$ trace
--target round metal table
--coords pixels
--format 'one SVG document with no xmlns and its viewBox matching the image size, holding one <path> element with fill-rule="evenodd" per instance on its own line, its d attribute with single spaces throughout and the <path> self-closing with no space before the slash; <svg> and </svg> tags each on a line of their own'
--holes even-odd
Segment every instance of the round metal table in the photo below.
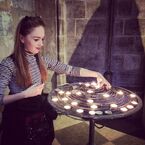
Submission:
<svg viewBox="0 0 145 145">
<path fill-rule="evenodd" d="M 128 116 L 140 110 L 142 106 L 142 101 L 138 95 L 133 92 L 123 88 L 119 87 L 113 87 L 109 90 L 107 90 L 104 86 L 100 86 L 97 82 L 77 82 L 79 83 L 66 84 L 59 86 L 55 89 L 51 91 L 48 97 L 48 101 L 55 109 L 63 114 L 77 119 L 81 119 L 89 121 L 89 140 L 88 145 L 95 145 L 94 140 L 95 125 L 95 121 L 99 120 L 112 119 L 120 118 Z"/>
</svg>

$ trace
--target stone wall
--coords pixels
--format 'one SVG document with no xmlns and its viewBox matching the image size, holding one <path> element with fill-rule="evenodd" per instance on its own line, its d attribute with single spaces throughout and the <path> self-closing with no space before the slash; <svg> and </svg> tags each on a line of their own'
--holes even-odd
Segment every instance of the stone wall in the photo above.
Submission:
<svg viewBox="0 0 145 145">
<path fill-rule="evenodd" d="M 1 51 L 0 56 L 0 60 L 7 56 L 12 52 L 13 48 L 13 42 L 14 38 L 15 28 L 20 18 L 26 15 L 34 15 L 35 8 L 34 1 L 35 0 L 28 1 L 30 0 L 24 0 L 20 1 L 16 0 L 1 0 L 0 3 L 0 49 Z"/>
<path fill-rule="evenodd" d="M 145 5 L 145 2 L 141 1 L 137 1 L 131 0 L 117 0 L 115 4 L 115 10 L 114 31 L 113 41 L 112 52 L 112 58 L 111 69 L 113 72 L 113 81 L 115 85 L 136 89 L 136 91 L 143 91 L 144 83 L 144 44 L 143 44 L 145 33 L 144 34 L 145 22 L 145 17 L 140 13 L 143 13 L 143 9 L 141 12 L 138 6 Z"/>
</svg>

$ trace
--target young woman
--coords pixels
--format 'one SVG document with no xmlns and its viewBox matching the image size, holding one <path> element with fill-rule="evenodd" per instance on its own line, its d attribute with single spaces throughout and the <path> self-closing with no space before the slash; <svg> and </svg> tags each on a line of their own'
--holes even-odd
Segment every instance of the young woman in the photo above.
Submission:
<svg viewBox="0 0 145 145">
<path fill-rule="evenodd" d="M 2 122 L 3 131 L 2 136 L 2 145 L 9 145 L 13 144 L 18 145 L 51 145 L 54 138 L 53 119 L 55 119 L 57 115 L 54 113 L 51 117 L 50 112 L 54 110 L 50 106 L 46 106 L 47 104 L 42 94 L 44 84 L 47 79 L 47 69 L 50 69 L 60 74 L 64 73 L 64 74 L 68 75 L 86 77 L 95 77 L 101 82 L 99 83 L 105 84 L 109 88 L 111 87 L 109 83 L 100 73 L 89 70 L 68 65 L 61 63 L 56 60 L 53 60 L 48 57 L 42 57 L 40 54 L 40 50 L 42 49 L 45 36 L 45 25 L 42 19 L 38 17 L 25 16 L 19 23 L 17 27 L 14 46 L 14 50 L 12 54 L 6 58 L 1 61 L 0 66 L 0 102 L 4 107 Z M 4 91 L 8 86 L 10 90 L 9 95 L 4 95 Z"/>
</svg>

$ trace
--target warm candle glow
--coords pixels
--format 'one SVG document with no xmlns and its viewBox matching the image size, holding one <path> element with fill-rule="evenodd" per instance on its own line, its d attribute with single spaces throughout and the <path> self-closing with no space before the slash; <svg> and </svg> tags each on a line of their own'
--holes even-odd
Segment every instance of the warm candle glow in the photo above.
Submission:
<svg viewBox="0 0 145 145">
<path fill-rule="evenodd" d="M 63 95 L 64 93 L 63 89 L 62 91 L 61 89 L 58 93 L 58 94 Z"/>
<path fill-rule="evenodd" d="M 94 92 L 93 90 L 87 90 L 87 93 L 91 93 L 90 94 Z"/>
<path fill-rule="evenodd" d="M 115 104 L 110 104 L 110 107 L 115 108 L 119 107 L 118 106 L 118 105 L 114 103 Z"/>
<path fill-rule="evenodd" d="M 132 98 L 135 98 L 136 96 L 136 94 L 130 94 L 131 99 Z"/>
<path fill-rule="evenodd" d="M 131 101 L 131 102 L 133 105 L 137 105 L 139 103 L 135 101 Z"/>
<path fill-rule="evenodd" d="M 117 94 L 122 95 L 124 94 L 123 91 L 121 91 L 121 90 L 117 92 Z"/>
<path fill-rule="evenodd" d="M 90 106 L 93 110 L 94 109 L 98 108 L 98 106 L 94 104 Z"/>
<path fill-rule="evenodd" d="M 84 111 L 83 109 L 77 109 L 76 112 L 81 113 L 85 112 Z"/>
<path fill-rule="evenodd" d="M 89 111 L 90 116 L 91 115 L 95 115 L 95 111 Z"/>
<path fill-rule="evenodd" d="M 64 97 L 63 96 L 62 101 L 68 101 L 68 98 Z"/>
<path fill-rule="evenodd" d="M 135 107 L 132 105 L 127 105 L 128 110 L 129 109 L 133 109 Z"/>
<path fill-rule="evenodd" d="M 57 102 L 58 100 L 59 99 L 55 97 L 53 98 L 52 99 L 53 102 Z"/>
<path fill-rule="evenodd" d="M 67 109 L 67 110 L 71 108 L 71 106 L 69 105 L 65 105 L 64 108 Z"/>
<path fill-rule="evenodd" d="M 80 96 L 82 94 L 79 90 L 78 92 L 77 90 L 76 95 Z"/>
<path fill-rule="evenodd" d="M 87 101 L 88 103 L 92 103 L 95 102 L 91 99 L 88 99 Z"/>
<path fill-rule="evenodd" d="M 129 110 L 125 107 L 123 107 L 119 109 L 123 112 L 125 112 Z"/>
<path fill-rule="evenodd" d="M 102 95 L 104 96 L 103 97 L 107 98 L 111 96 L 110 95 L 106 93 Z"/>
<path fill-rule="evenodd" d="M 66 94 L 67 95 L 71 95 L 71 92 L 70 91 L 66 91 L 65 95 Z"/>
<path fill-rule="evenodd" d="M 78 104 L 78 102 L 74 101 L 70 103 L 72 104 L 70 105 L 77 106 Z"/>
</svg>

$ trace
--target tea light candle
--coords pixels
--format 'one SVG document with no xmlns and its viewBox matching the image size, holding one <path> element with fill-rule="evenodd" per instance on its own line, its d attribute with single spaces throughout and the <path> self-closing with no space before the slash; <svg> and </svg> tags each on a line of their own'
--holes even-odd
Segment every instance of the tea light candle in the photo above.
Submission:
<svg viewBox="0 0 145 145">
<path fill-rule="evenodd" d="M 63 96 L 62 101 L 68 101 L 68 98 L 64 97 Z"/>
<path fill-rule="evenodd" d="M 90 106 L 93 110 L 94 109 L 98 108 L 98 106 L 94 104 Z"/>
<path fill-rule="evenodd" d="M 98 115 L 102 115 L 104 113 L 101 111 L 96 111 L 97 116 Z"/>
<path fill-rule="evenodd" d="M 72 104 L 70 105 L 77 106 L 78 104 L 78 102 L 74 101 L 70 103 Z"/>
<path fill-rule="evenodd" d="M 121 91 L 117 91 L 117 94 L 122 95 L 124 94 L 123 91 L 119 90 Z"/>
<path fill-rule="evenodd" d="M 90 89 L 86 91 L 88 92 L 87 93 L 91 94 L 91 93 L 95 92 L 94 91 Z"/>
<path fill-rule="evenodd" d="M 102 97 L 106 98 L 110 97 L 110 95 L 106 93 L 102 95 L 104 96 Z"/>
<path fill-rule="evenodd" d="M 59 100 L 57 99 L 59 98 L 56 97 L 52 98 L 53 103 L 54 102 L 57 102 Z"/>
<path fill-rule="evenodd" d="M 129 109 L 133 109 L 135 107 L 132 105 L 127 105 L 126 107 Z"/>
<path fill-rule="evenodd" d="M 83 109 L 77 109 L 76 112 L 81 113 L 85 112 L 84 111 Z"/>
<path fill-rule="evenodd" d="M 79 90 L 78 92 L 77 90 L 76 95 L 80 96 L 82 94 Z"/>
<path fill-rule="evenodd" d="M 63 95 L 64 93 L 63 89 L 62 91 L 61 89 L 58 93 L 59 95 Z"/>
<path fill-rule="evenodd" d="M 114 103 L 109 105 L 111 106 L 109 107 L 113 108 L 117 108 L 118 106 L 118 105 Z"/>
<path fill-rule="evenodd" d="M 132 98 L 135 98 L 136 96 L 136 94 L 130 94 L 131 99 Z"/>
<path fill-rule="evenodd" d="M 91 99 L 88 99 L 87 101 L 88 103 L 92 103 L 95 102 Z"/>
<path fill-rule="evenodd" d="M 64 93 L 68 96 L 72 94 L 71 93 L 70 91 L 66 91 L 66 93 Z"/>
<path fill-rule="evenodd" d="M 89 111 L 90 116 L 91 115 L 95 115 L 95 111 Z"/>
<path fill-rule="evenodd" d="M 125 107 L 123 107 L 119 109 L 123 112 L 125 112 L 129 110 Z"/>
<path fill-rule="evenodd" d="M 65 105 L 64 108 L 68 110 L 72 107 L 69 105 Z"/>
<path fill-rule="evenodd" d="M 131 102 L 133 105 L 137 105 L 139 103 L 135 101 L 131 101 Z"/>
</svg>

